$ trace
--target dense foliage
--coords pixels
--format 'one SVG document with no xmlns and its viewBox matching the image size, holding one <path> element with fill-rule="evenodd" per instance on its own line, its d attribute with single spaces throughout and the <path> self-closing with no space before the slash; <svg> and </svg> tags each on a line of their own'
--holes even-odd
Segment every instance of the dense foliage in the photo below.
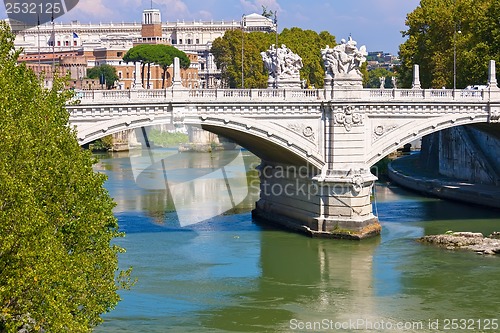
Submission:
<svg viewBox="0 0 500 333">
<path fill-rule="evenodd" d="M 211 51 L 214 56 L 216 64 L 221 71 L 224 80 L 230 88 L 237 88 L 242 87 L 242 53 L 243 55 L 243 79 L 245 88 L 263 88 L 267 87 L 268 74 L 263 63 L 261 53 L 266 51 L 272 44 L 285 45 L 302 58 L 304 66 L 301 71 L 301 79 L 306 80 L 307 86 L 324 87 L 324 70 L 320 50 L 327 45 L 332 47 L 336 45 L 335 37 L 325 31 L 318 33 L 311 30 L 303 30 L 299 28 L 283 29 L 276 40 L 276 35 L 260 32 L 242 33 L 242 30 L 227 31 L 223 37 L 214 40 Z"/>
<path fill-rule="evenodd" d="M 107 64 L 103 64 L 98 66 L 90 68 L 87 71 L 87 77 L 88 77 L 92 79 L 101 79 L 101 77 L 104 77 L 105 84 L 107 89 L 109 89 L 113 87 L 115 83 L 115 82 L 119 80 L 119 78 L 116 71 L 116 68 L 110 65 Z"/>
<path fill-rule="evenodd" d="M 124 55 L 123 60 L 126 62 L 139 62 L 142 64 L 141 75 L 143 86 L 149 87 L 150 75 L 150 68 L 151 64 L 158 64 L 163 70 L 163 78 L 162 87 L 165 88 L 165 82 L 166 72 L 169 66 L 172 64 L 175 57 L 179 57 L 181 68 L 187 69 L 190 65 L 190 61 L 187 55 L 182 51 L 170 45 L 158 44 L 140 44 L 133 47 Z M 145 85 L 144 78 L 146 65 L 148 66 L 147 75 L 147 85 Z"/>
<path fill-rule="evenodd" d="M 472 84 L 485 84 L 487 79 L 488 60 L 500 61 L 500 0 L 421 0 L 419 5 L 412 13 L 408 14 L 406 22 L 408 28 L 402 35 L 409 38 L 400 47 L 400 55 L 402 62 L 400 73 L 401 83 L 406 87 L 410 87 L 412 80 L 413 65 L 417 63 L 420 67 L 420 80 L 423 88 L 430 88 L 453 87 L 454 65 L 454 55 L 456 50 L 456 88 L 462 88 Z"/>
<path fill-rule="evenodd" d="M 364 76 L 364 80 L 363 85 L 366 88 L 380 88 L 381 85 L 380 78 L 385 76 L 384 85 L 385 88 L 394 88 L 392 80 L 392 77 L 394 77 L 397 75 L 395 73 L 384 68 L 377 68 L 366 72 Z"/>
<path fill-rule="evenodd" d="M 100 316 L 114 307 L 119 300 L 117 280 L 117 254 L 121 249 L 109 243 L 119 235 L 117 222 L 112 213 L 114 203 L 103 186 L 105 175 L 94 173 L 92 155 L 79 147 L 74 131 L 68 127 L 68 114 L 65 105 L 70 93 L 62 89 L 62 82 L 55 82 L 53 89 L 44 89 L 36 75 L 23 64 L 16 64 L 19 53 L 14 51 L 13 36 L 5 23 L 0 22 L 0 224 L 0 332 L 88 332 L 102 321 Z"/>
</svg>

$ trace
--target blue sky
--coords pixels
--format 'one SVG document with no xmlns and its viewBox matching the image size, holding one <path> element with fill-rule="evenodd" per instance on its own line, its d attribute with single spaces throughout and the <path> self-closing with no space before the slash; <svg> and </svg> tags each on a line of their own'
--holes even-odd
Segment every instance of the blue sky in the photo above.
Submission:
<svg viewBox="0 0 500 333">
<path fill-rule="evenodd" d="M 350 35 L 361 45 L 366 45 L 369 51 L 381 50 L 394 53 L 398 52 L 398 47 L 403 41 L 400 31 L 405 29 L 404 23 L 407 14 L 415 9 L 419 4 L 420 0 L 266 0 L 153 0 L 153 7 L 161 10 L 163 21 L 216 20 L 239 20 L 243 14 L 262 13 L 262 5 L 273 11 L 277 10 L 279 30 L 296 26 L 305 29 L 311 29 L 319 32 L 325 30 L 336 36 L 337 41 Z M 151 0 L 79 0 L 78 4 L 73 10 L 56 20 L 66 22 L 73 20 L 78 20 L 83 23 L 116 22 L 140 22 L 142 9 L 150 8 Z M 6 18 L 5 8 L 1 5 L 0 18 Z"/>
</svg>

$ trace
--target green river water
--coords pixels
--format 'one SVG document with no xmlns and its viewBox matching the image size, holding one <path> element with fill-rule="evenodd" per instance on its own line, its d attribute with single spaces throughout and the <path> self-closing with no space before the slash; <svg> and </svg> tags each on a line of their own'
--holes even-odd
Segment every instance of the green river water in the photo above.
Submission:
<svg viewBox="0 0 500 333">
<path fill-rule="evenodd" d="M 169 157 L 166 163 L 147 168 L 147 161 L 153 161 L 150 154 L 138 152 L 102 155 L 96 169 L 108 175 L 107 188 L 117 203 L 115 213 L 126 236 L 116 241 L 128 251 L 119 257 L 122 268 L 133 266 L 133 277 L 138 280 L 131 290 L 121 291 L 122 300 L 114 310 L 104 316 L 106 321 L 95 332 L 377 332 L 500 331 L 500 257 L 479 255 L 467 252 L 454 252 L 418 243 L 415 239 L 426 234 L 442 233 L 448 230 L 482 232 L 486 234 L 500 230 L 500 211 L 420 196 L 387 183 L 376 185 L 374 209 L 383 227 L 382 236 L 360 242 L 316 239 L 264 226 L 253 221 L 250 212 L 258 194 L 255 186 L 250 186 L 249 196 L 233 210 L 202 222 L 181 227 L 180 217 L 172 207 L 172 194 L 183 193 L 176 202 L 185 214 L 222 207 L 221 187 L 210 181 L 190 185 L 183 190 L 176 185 L 187 179 L 208 177 L 206 170 L 215 170 L 213 162 L 226 153 L 206 154 L 177 154 L 163 149 Z M 166 175 L 174 190 L 166 191 L 154 170 Z M 258 159 L 243 151 L 245 165 L 258 165 Z M 189 203 L 189 193 L 196 190 L 198 201 Z M 238 176 L 237 169 L 226 168 L 225 172 Z"/>
</svg>

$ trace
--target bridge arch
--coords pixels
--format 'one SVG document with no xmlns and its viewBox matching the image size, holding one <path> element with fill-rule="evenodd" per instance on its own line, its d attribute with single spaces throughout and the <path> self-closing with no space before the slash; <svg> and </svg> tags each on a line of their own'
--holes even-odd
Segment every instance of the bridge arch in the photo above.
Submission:
<svg viewBox="0 0 500 333">
<path fill-rule="evenodd" d="M 370 139 L 371 144 L 366 145 L 366 164 L 370 167 L 398 148 L 430 134 L 435 133 L 448 128 L 479 123 L 493 123 L 492 118 L 487 106 L 482 107 L 477 107 L 469 113 L 465 112 L 451 112 L 444 114 L 432 114 L 432 109 L 426 116 L 418 117 L 414 117 L 396 125 L 393 123 L 388 123 L 385 127 L 379 123 L 372 121 L 370 133 L 374 133 Z M 382 136 L 376 135 L 385 131 Z"/>
<path fill-rule="evenodd" d="M 267 161 L 295 165 L 307 165 L 320 170 L 325 165 L 316 145 L 295 132 L 270 124 L 257 123 L 251 119 L 240 117 L 221 118 L 200 116 L 202 117 L 189 117 L 181 121 L 186 125 L 197 126 L 203 129 L 216 134 L 224 136 L 250 151 L 260 158 Z M 126 116 L 96 123 L 88 126 L 80 125 L 77 135 L 79 144 L 83 145 L 106 136 L 127 130 L 156 125 L 172 124 L 174 120 L 172 115 L 158 117 L 154 116 Z"/>
<path fill-rule="evenodd" d="M 294 131 L 271 124 L 257 123 L 248 118 L 238 117 L 230 117 L 220 118 L 202 116 L 193 120 L 187 119 L 183 122 L 186 124 L 199 126 L 203 129 L 230 139 L 253 153 L 260 158 L 266 161 L 294 165 L 306 165 L 311 166 L 319 170 L 324 166 L 323 158 L 315 144 Z"/>
</svg>

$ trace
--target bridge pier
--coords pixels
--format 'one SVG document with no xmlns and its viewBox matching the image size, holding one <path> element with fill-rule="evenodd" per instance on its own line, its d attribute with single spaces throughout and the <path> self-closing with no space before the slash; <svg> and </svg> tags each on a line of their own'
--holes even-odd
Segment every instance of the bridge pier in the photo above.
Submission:
<svg viewBox="0 0 500 333">
<path fill-rule="evenodd" d="M 259 168 L 260 182 L 260 198 L 253 213 L 253 217 L 316 237 L 355 239 L 362 239 L 380 234 L 380 226 L 377 218 L 373 215 L 370 197 L 372 188 L 376 179 L 368 169 L 328 171 L 322 174 L 310 167 L 279 164 L 267 162 L 263 162 Z"/>
</svg>

